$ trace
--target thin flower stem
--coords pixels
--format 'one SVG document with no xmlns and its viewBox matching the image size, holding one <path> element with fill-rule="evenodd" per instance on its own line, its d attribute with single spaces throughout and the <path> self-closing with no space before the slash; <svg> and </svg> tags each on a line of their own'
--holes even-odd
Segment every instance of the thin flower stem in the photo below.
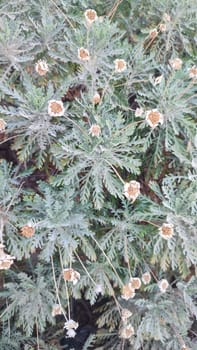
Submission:
<svg viewBox="0 0 197 350">
<path fill-rule="evenodd" d="M 143 122 L 143 120 L 141 120 L 134 122 L 130 123 L 121 129 L 117 131 L 116 132 L 113 136 L 117 134 L 118 133 L 122 132 L 132 125 L 139 124 Z"/>
<path fill-rule="evenodd" d="M 125 261 L 127 264 L 130 277 L 131 278 L 132 278 L 130 266 L 129 262 L 128 247 L 128 242 L 126 234 L 124 237 L 124 241 L 125 255 Z"/>
<path fill-rule="evenodd" d="M 86 135 L 87 138 L 88 136 L 88 135 L 85 130 L 80 127 L 76 122 L 67 116 L 63 116 L 67 119 L 78 128 L 79 128 L 79 129 L 82 133 Z"/>
<path fill-rule="evenodd" d="M 40 350 L 39 343 L 39 336 L 38 325 L 37 316 L 36 319 L 36 334 L 37 346 L 37 350 Z"/>
<path fill-rule="evenodd" d="M 56 292 L 56 296 L 59 304 L 61 308 L 62 313 L 64 316 L 66 321 L 68 321 L 67 317 L 61 304 L 61 301 L 60 300 L 58 288 L 55 275 L 55 271 L 54 267 L 53 256 L 51 256 L 51 260 L 52 270 L 54 282 Z"/>
<path fill-rule="evenodd" d="M 73 30 L 75 30 L 75 28 L 73 24 L 72 23 L 65 14 L 58 6 L 55 2 L 56 1 L 50 0 L 57 9 L 64 17 L 66 21 L 67 21 Z"/>
<path fill-rule="evenodd" d="M 109 13 L 108 16 L 110 19 L 111 20 L 112 20 L 119 6 L 123 1 L 124 0 L 117 0 L 117 1 L 112 8 Z"/>
<path fill-rule="evenodd" d="M 120 175 L 113 165 L 107 160 L 105 158 L 105 161 L 113 170 L 123 184 L 125 184 L 125 182 Z"/>
<path fill-rule="evenodd" d="M 69 294 L 68 290 L 67 281 L 64 280 L 66 291 L 66 295 L 68 303 L 68 314 L 70 320 L 71 317 L 70 305 L 69 298 Z M 58 247 L 59 251 L 60 258 L 60 262 L 62 270 L 62 274 L 64 269 L 63 265 L 63 261 L 61 252 L 60 247 Z"/>
<path fill-rule="evenodd" d="M 142 220 L 142 221 L 150 224 L 158 228 L 160 228 L 160 226 L 152 222 L 146 220 Z"/>
<path fill-rule="evenodd" d="M 114 74 L 114 71 L 113 71 L 110 77 L 109 78 L 109 79 L 106 84 L 103 91 L 100 102 L 100 105 L 102 103 L 104 96 L 109 86 L 109 84 Z"/>
<path fill-rule="evenodd" d="M 122 286 L 124 285 L 117 272 L 110 260 L 106 254 L 103 249 L 95 238 L 93 236 L 90 238 L 92 238 L 103 254 L 106 259 L 113 270 L 119 281 Z"/>
<path fill-rule="evenodd" d="M 82 266 L 85 271 L 90 279 L 92 281 L 95 286 L 97 286 L 96 282 L 95 282 L 89 273 L 82 261 L 78 254 L 75 252 L 74 253 Z"/>
</svg>

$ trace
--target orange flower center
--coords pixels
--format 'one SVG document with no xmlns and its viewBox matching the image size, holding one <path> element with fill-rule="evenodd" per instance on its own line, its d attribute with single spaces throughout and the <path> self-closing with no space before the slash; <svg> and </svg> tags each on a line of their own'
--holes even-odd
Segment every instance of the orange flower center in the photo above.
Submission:
<svg viewBox="0 0 197 350">
<path fill-rule="evenodd" d="M 167 226 L 163 227 L 162 228 L 162 234 L 165 236 L 171 236 L 173 232 L 173 229 L 170 227 L 165 227 Z"/>
<path fill-rule="evenodd" d="M 195 76 L 197 76 L 197 67 L 193 67 L 190 69 L 190 73 Z"/>
<path fill-rule="evenodd" d="M 81 59 L 87 59 L 89 56 L 88 52 L 84 49 L 80 49 L 79 55 Z"/>
<path fill-rule="evenodd" d="M 131 184 L 128 186 L 127 193 L 131 196 L 135 196 L 138 192 L 139 191 L 138 188 Z"/>
<path fill-rule="evenodd" d="M 32 237 L 34 235 L 35 231 L 34 227 L 32 227 L 27 225 L 21 228 L 21 235 L 25 236 L 26 237 Z"/>
<path fill-rule="evenodd" d="M 132 287 L 132 288 L 136 289 L 140 288 L 140 282 L 138 280 L 134 279 L 130 282 Z"/>
<path fill-rule="evenodd" d="M 96 17 L 95 12 L 93 10 L 89 10 L 89 12 L 88 10 L 86 14 L 89 20 L 94 21 Z"/>
<path fill-rule="evenodd" d="M 160 121 L 160 116 L 159 112 L 153 111 L 149 113 L 148 118 L 154 126 L 155 125 Z"/>
<path fill-rule="evenodd" d="M 50 104 L 51 112 L 56 113 L 60 113 L 62 111 L 62 107 L 59 103 L 55 102 L 53 102 Z"/>
<path fill-rule="evenodd" d="M 117 61 L 117 69 L 121 70 L 125 68 L 125 62 L 120 60 L 121 61 Z"/>
</svg>

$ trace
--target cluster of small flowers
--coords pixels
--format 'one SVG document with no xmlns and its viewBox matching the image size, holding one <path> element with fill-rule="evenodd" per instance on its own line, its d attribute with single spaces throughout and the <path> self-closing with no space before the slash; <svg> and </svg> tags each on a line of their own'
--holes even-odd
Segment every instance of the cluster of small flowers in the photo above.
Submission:
<svg viewBox="0 0 197 350">
<path fill-rule="evenodd" d="M 132 325 L 127 323 L 129 318 L 132 316 L 132 312 L 129 310 L 125 308 L 124 307 L 121 311 L 121 320 L 123 324 L 121 328 L 120 329 L 119 334 L 120 338 L 127 339 L 129 339 L 134 333 L 134 329 Z"/>
<path fill-rule="evenodd" d="M 135 116 L 137 117 L 141 117 L 144 113 L 145 115 L 145 119 L 148 124 L 153 130 L 155 128 L 160 124 L 158 123 L 163 124 L 164 120 L 164 116 L 156 109 L 149 110 L 145 112 L 144 111 L 142 108 L 137 108 L 135 112 Z M 154 82 L 155 85 L 160 84 L 163 78 L 162 74 L 161 76 L 157 77 Z"/>
<path fill-rule="evenodd" d="M 4 250 L 4 245 L 2 244 L 0 244 L 0 270 L 5 270 L 9 269 L 12 264 L 13 264 L 15 257 L 5 253 Z"/>
<path fill-rule="evenodd" d="M 80 273 L 75 270 L 71 268 L 67 268 L 63 270 L 63 277 L 65 281 L 68 281 L 73 283 L 73 285 L 77 285 L 76 284 L 80 278 Z"/>
<path fill-rule="evenodd" d="M 135 277 L 133 278 L 134 277 L 130 278 L 129 283 L 123 286 L 122 291 L 122 295 L 121 295 L 123 299 L 128 300 L 131 298 L 134 298 L 135 294 L 135 290 L 138 289 L 140 289 L 141 285 L 141 281 L 140 278 Z"/>
<path fill-rule="evenodd" d="M 79 326 L 78 322 L 73 321 L 75 320 L 69 319 L 66 323 L 65 321 L 64 327 L 67 331 L 67 337 L 70 338 L 74 338 L 76 334 L 76 331 L 75 331 L 78 327 Z"/>
</svg>

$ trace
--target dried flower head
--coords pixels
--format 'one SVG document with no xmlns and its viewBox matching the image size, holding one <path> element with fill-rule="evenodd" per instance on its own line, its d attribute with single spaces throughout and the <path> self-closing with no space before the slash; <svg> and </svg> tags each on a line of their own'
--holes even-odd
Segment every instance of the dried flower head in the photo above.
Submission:
<svg viewBox="0 0 197 350">
<path fill-rule="evenodd" d="M 161 236 L 163 238 L 167 240 L 171 238 L 172 238 L 172 237 L 174 234 L 174 226 L 173 224 L 163 223 L 161 227 L 159 229 L 159 233 Z"/>
<path fill-rule="evenodd" d="M 134 336 L 134 329 L 132 325 L 127 325 L 123 327 L 120 330 L 119 334 L 120 338 L 127 339 L 129 339 L 133 334 Z"/>
<path fill-rule="evenodd" d="M 95 105 L 100 103 L 101 97 L 99 93 L 95 93 L 92 100 L 93 104 L 95 104 Z"/>
<path fill-rule="evenodd" d="M 87 24 L 90 25 L 95 21 L 99 18 L 98 17 L 96 11 L 92 9 L 87 9 L 84 13 L 86 21 Z"/>
<path fill-rule="evenodd" d="M 159 28 L 161 32 L 165 32 L 167 28 L 166 24 L 165 23 L 161 23 L 159 26 Z"/>
<path fill-rule="evenodd" d="M 76 335 L 76 331 L 73 329 L 69 329 L 68 331 L 67 329 L 66 338 L 74 338 Z"/>
<path fill-rule="evenodd" d="M 35 65 L 35 69 L 37 73 L 41 76 L 47 75 L 46 74 L 49 70 L 47 62 L 44 60 L 39 60 Z"/>
<path fill-rule="evenodd" d="M 141 117 L 144 112 L 142 108 L 137 108 L 135 111 L 135 116 L 137 117 Z"/>
<path fill-rule="evenodd" d="M 171 18 L 169 14 L 165 13 L 164 12 L 163 19 L 165 22 L 170 22 L 171 20 Z"/>
<path fill-rule="evenodd" d="M 193 79 L 197 79 L 197 67 L 196 66 L 192 66 L 189 70 L 189 77 Z"/>
<path fill-rule="evenodd" d="M 154 129 L 159 123 L 162 124 L 163 124 L 163 115 L 156 109 L 152 109 L 154 110 L 148 110 L 146 113 L 146 120 L 149 125 Z"/>
<path fill-rule="evenodd" d="M 71 268 L 66 268 L 68 269 L 64 269 L 63 272 L 63 277 L 65 281 L 69 281 L 73 282 L 73 285 L 75 285 L 78 281 L 80 278 L 80 273 Z"/>
<path fill-rule="evenodd" d="M 53 305 L 52 311 L 51 315 L 52 313 L 52 317 L 54 317 L 58 315 L 61 315 L 62 314 L 62 310 L 60 305 L 58 304 L 54 304 L 56 305 Z"/>
<path fill-rule="evenodd" d="M 135 294 L 135 290 L 132 287 L 130 283 L 129 283 L 125 285 L 124 285 L 122 289 L 122 292 L 121 297 L 126 300 L 129 300 L 130 298 L 134 298 Z"/>
<path fill-rule="evenodd" d="M 126 61 L 123 59 L 117 59 L 114 61 L 115 67 L 115 72 L 119 72 L 118 73 L 125 71 L 127 67 Z"/>
<path fill-rule="evenodd" d="M 6 127 L 7 123 L 3 120 L 5 119 L 0 119 L 0 132 L 4 131 Z"/>
<path fill-rule="evenodd" d="M 151 39 L 155 39 L 158 35 L 158 32 L 156 28 L 155 28 L 151 30 L 150 29 L 149 36 Z"/>
<path fill-rule="evenodd" d="M 58 100 L 50 100 L 48 103 L 48 114 L 52 117 L 62 116 L 63 115 L 65 111 L 64 106 L 62 101 Z"/>
<path fill-rule="evenodd" d="M 82 47 L 78 49 L 78 58 L 83 61 L 88 61 L 90 59 L 90 55 L 88 50 Z"/>
<path fill-rule="evenodd" d="M 187 348 L 185 344 L 184 344 L 181 349 L 182 350 L 190 350 L 188 347 Z"/>
<path fill-rule="evenodd" d="M 66 323 L 65 321 L 64 328 L 68 330 L 71 329 L 77 329 L 79 325 L 78 322 L 73 321 L 75 320 L 69 319 Z"/>
<path fill-rule="evenodd" d="M 24 225 L 20 230 L 20 234 L 25 237 L 29 238 L 33 236 L 35 232 L 35 227 L 31 224 L 26 224 L 28 225 Z"/>
<path fill-rule="evenodd" d="M 161 292 L 164 293 L 165 293 L 169 285 L 168 281 L 166 279 L 162 279 L 162 280 L 158 282 L 158 286 Z"/>
<path fill-rule="evenodd" d="M 156 79 L 155 77 L 154 85 L 156 85 L 160 84 L 163 79 L 163 75 L 158 76 Z"/>
<path fill-rule="evenodd" d="M 4 245 L 2 244 L 0 244 L 0 270 L 5 270 L 9 269 L 12 264 L 13 264 L 15 257 L 5 253 L 4 250 Z"/>
<path fill-rule="evenodd" d="M 123 322 L 126 322 L 128 318 L 130 318 L 132 316 L 132 312 L 129 310 L 125 308 L 124 307 L 121 311 L 121 318 Z"/>
<path fill-rule="evenodd" d="M 139 289 L 141 286 L 141 282 L 140 278 L 134 277 L 135 278 L 130 278 L 129 284 L 130 283 L 132 288 L 135 289 Z"/>
<path fill-rule="evenodd" d="M 180 58 L 176 58 L 174 59 L 173 59 L 169 61 L 170 65 L 171 66 L 173 70 L 177 70 L 181 69 L 183 63 L 181 59 Z"/>
<path fill-rule="evenodd" d="M 77 329 L 79 325 L 77 321 L 76 323 L 75 321 L 71 319 L 69 320 L 66 322 L 65 321 L 64 328 L 66 328 L 67 332 L 67 337 L 70 338 L 74 338 L 76 334 L 75 330 Z"/>
<path fill-rule="evenodd" d="M 149 272 L 145 272 L 142 276 L 142 280 L 145 285 L 149 284 L 151 280 L 151 276 Z"/>
<path fill-rule="evenodd" d="M 139 195 L 140 193 L 140 183 L 136 181 L 133 180 L 128 183 L 125 183 L 124 186 L 124 195 L 125 195 L 127 199 L 132 200 L 133 203 Z"/>
<path fill-rule="evenodd" d="M 99 137 L 101 132 L 101 129 L 99 125 L 95 124 L 94 124 L 90 127 L 89 132 L 90 135 L 91 133 L 91 136 L 95 137 Z"/>
</svg>

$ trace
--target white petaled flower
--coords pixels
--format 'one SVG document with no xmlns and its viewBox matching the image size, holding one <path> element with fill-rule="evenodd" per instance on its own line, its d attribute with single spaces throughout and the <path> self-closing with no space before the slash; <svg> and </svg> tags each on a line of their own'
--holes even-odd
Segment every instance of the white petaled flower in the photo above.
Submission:
<svg viewBox="0 0 197 350">
<path fill-rule="evenodd" d="M 130 283 L 132 288 L 136 289 L 140 289 L 141 285 L 141 281 L 140 278 L 135 277 L 131 277 L 133 278 L 130 278 L 129 284 Z"/>
<path fill-rule="evenodd" d="M 128 183 L 125 183 L 124 186 L 124 195 L 125 195 L 127 199 L 132 200 L 133 203 L 136 200 L 140 193 L 140 183 L 136 181 L 133 180 Z"/>
<path fill-rule="evenodd" d="M 171 18 L 169 14 L 165 13 L 164 12 L 163 19 L 165 22 L 170 22 L 171 20 Z"/>
<path fill-rule="evenodd" d="M 193 79 L 197 79 L 197 67 L 196 66 L 192 66 L 189 70 L 189 77 Z"/>
<path fill-rule="evenodd" d="M 128 318 L 130 318 L 132 316 L 132 312 L 129 310 L 125 308 L 124 307 L 121 311 L 121 318 L 123 322 L 126 322 Z"/>
<path fill-rule="evenodd" d="M 135 116 L 137 117 L 141 117 L 144 112 L 142 108 L 137 108 L 135 111 Z"/>
<path fill-rule="evenodd" d="M 101 132 L 101 129 L 99 125 L 95 124 L 94 124 L 90 127 L 89 132 L 90 135 L 91 133 L 91 136 L 95 137 L 99 137 Z"/>
<path fill-rule="evenodd" d="M 119 72 L 118 73 L 125 71 L 127 67 L 127 64 L 125 60 L 123 59 L 117 59 L 114 61 L 115 67 L 115 72 Z"/>
<path fill-rule="evenodd" d="M 0 244 L 0 270 L 5 270 L 9 269 L 12 264 L 13 264 L 15 257 L 5 253 L 4 250 L 4 245 L 2 244 Z"/>
<path fill-rule="evenodd" d="M 76 334 L 75 330 L 73 329 L 69 329 L 66 334 L 66 337 L 69 338 L 74 338 Z"/>
<path fill-rule="evenodd" d="M 154 110 L 148 110 L 146 113 L 146 120 L 150 127 L 154 129 L 154 128 L 158 126 L 159 122 L 161 124 L 163 124 L 164 119 L 162 114 L 156 109 L 152 109 Z"/>
<path fill-rule="evenodd" d="M 159 28 L 161 32 L 165 32 L 167 28 L 166 24 L 165 23 L 161 23 L 159 26 Z"/>
<path fill-rule="evenodd" d="M 89 61 L 90 57 L 89 51 L 86 49 L 82 47 L 78 49 L 78 58 L 83 61 Z"/>
<path fill-rule="evenodd" d="M 94 291 L 98 294 L 100 293 L 103 294 L 104 290 L 103 285 L 101 284 L 96 284 Z"/>
<path fill-rule="evenodd" d="M 158 76 L 156 79 L 155 77 L 154 85 L 156 85 L 160 84 L 163 79 L 163 75 Z"/>
<path fill-rule="evenodd" d="M 0 132 L 4 131 L 6 127 L 7 123 L 3 120 L 5 119 L 0 119 Z"/>
<path fill-rule="evenodd" d="M 58 315 L 61 315 L 62 314 L 62 310 L 60 305 L 58 304 L 54 304 L 56 305 L 53 305 L 52 311 L 51 315 L 52 313 L 52 317 L 54 317 Z"/>
<path fill-rule="evenodd" d="M 125 285 L 124 285 L 122 289 L 122 292 L 121 297 L 126 300 L 130 300 L 128 299 L 133 298 L 135 297 L 135 289 L 133 288 L 132 287 L 130 283 L 129 283 Z"/>
<path fill-rule="evenodd" d="M 64 328 L 66 328 L 68 330 L 73 329 L 77 329 L 79 325 L 78 322 L 73 321 L 75 320 L 69 319 L 66 323 L 65 321 Z"/>
<path fill-rule="evenodd" d="M 166 279 L 162 279 L 162 280 L 158 282 L 158 286 L 161 292 L 164 293 L 165 293 L 169 285 L 168 281 Z"/>
<path fill-rule="evenodd" d="M 90 25 L 98 19 L 98 17 L 96 11 L 92 9 L 87 9 L 84 13 L 87 24 Z"/>
<path fill-rule="evenodd" d="M 151 280 L 151 276 L 149 272 L 145 272 L 142 276 L 142 280 L 145 285 L 149 284 Z"/>
<path fill-rule="evenodd" d="M 149 36 L 151 39 L 155 39 L 158 35 L 158 32 L 156 28 L 155 28 L 151 30 L 150 29 Z"/>
<path fill-rule="evenodd" d="M 99 93 L 95 93 L 92 100 L 93 104 L 95 104 L 95 105 L 100 103 L 101 97 Z"/>
<path fill-rule="evenodd" d="M 163 239 L 164 238 L 165 240 L 169 240 L 174 234 L 174 226 L 173 224 L 163 223 L 161 227 L 159 229 L 159 233 Z"/>
<path fill-rule="evenodd" d="M 35 69 L 37 73 L 41 76 L 47 75 L 46 74 L 49 70 L 49 68 L 47 62 L 44 60 L 39 60 L 35 65 Z"/>
<path fill-rule="evenodd" d="M 69 281 L 73 283 L 73 285 L 77 285 L 76 284 L 80 278 L 80 273 L 75 270 L 71 268 L 67 268 L 63 270 L 63 277 L 65 281 Z"/>
<path fill-rule="evenodd" d="M 127 325 L 123 327 L 120 330 L 119 334 L 120 338 L 127 339 L 129 339 L 133 334 L 134 336 L 134 329 L 132 325 Z"/>
<path fill-rule="evenodd" d="M 182 350 L 191 350 L 184 344 L 181 349 Z"/>
<path fill-rule="evenodd" d="M 179 58 L 174 58 L 176 59 L 173 59 L 169 61 L 170 65 L 171 66 L 173 70 L 178 70 L 182 68 L 183 61 Z"/>
<path fill-rule="evenodd" d="M 52 117 L 62 116 L 64 114 L 65 110 L 63 103 L 61 100 L 50 100 L 48 103 L 48 114 Z"/>
</svg>

